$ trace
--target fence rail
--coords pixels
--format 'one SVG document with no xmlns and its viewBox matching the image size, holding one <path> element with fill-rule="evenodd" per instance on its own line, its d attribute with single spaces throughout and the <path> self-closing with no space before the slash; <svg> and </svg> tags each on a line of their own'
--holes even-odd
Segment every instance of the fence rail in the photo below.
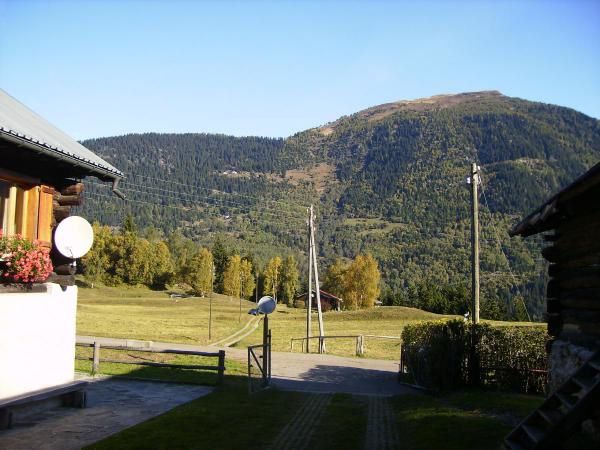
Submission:
<svg viewBox="0 0 600 450">
<path fill-rule="evenodd" d="M 80 357 L 76 356 L 76 360 L 92 361 L 92 374 L 99 373 L 101 362 L 125 364 L 143 366 L 172 368 L 204 370 L 213 370 L 217 372 L 217 385 L 223 382 L 225 367 L 225 351 L 221 350 L 217 352 L 206 352 L 164 348 L 154 348 L 146 346 L 142 347 L 129 345 L 102 345 L 97 341 L 92 343 L 78 340 L 75 346 L 82 347 L 93 348 L 93 354 L 91 358 L 87 357 Z M 101 358 L 100 353 L 101 349 L 110 350 L 117 350 L 156 353 L 186 355 L 208 357 L 213 357 L 217 359 L 217 365 L 176 364 L 168 363 L 162 363 L 147 361 L 141 361 L 121 360 L 109 358 Z"/>
<path fill-rule="evenodd" d="M 307 347 L 310 340 L 318 339 L 318 353 L 325 353 L 325 346 L 324 344 L 326 339 L 356 339 L 356 349 L 355 351 L 357 356 L 362 356 L 366 353 L 365 346 L 366 338 L 375 339 L 379 339 L 396 340 L 401 342 L 401 337 L 395 336 L 371 335 L 341 335 L 321 336 L 317 336 L 297 338 L 290 338 L 290 351 L 294 352 L 294 343 L 298 341 L 302 342 L 302 351 L 308 351 Z"/>
</svg>

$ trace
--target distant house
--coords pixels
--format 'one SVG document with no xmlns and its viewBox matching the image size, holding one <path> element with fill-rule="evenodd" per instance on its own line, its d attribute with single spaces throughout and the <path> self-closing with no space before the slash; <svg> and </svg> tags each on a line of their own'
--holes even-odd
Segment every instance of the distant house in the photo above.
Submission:
<svg viewBox="0 0 600 450">
<path fill-rule="evenodd" d="M 52 248 L 53 232 L 57 224 L 69 215 L 71 207 L 81 203 L 83 187 L 81 180 L 89 175 L 112 183 L 115 193 L 123 173 L 68 136 L 4 91 L 0 89 L 0 229 L 3 236 L 21 235 L 31 241 L 39 241 L 44 246 Z M 62 387 L 73 382 L 77 291 L 69 264 L 65 264 L 65 258 L 55 253 L 51 253 L 55 272 L 49 280 L 61 283 L 47 282 L 28 287 L 0 282 L 0 427 L 10 425 L 9 406 L 31 394 L 36 394 L 39 400 L 40 392 Z"/>
<path fill-rule="evenodd" d="M 341 310 L 343 301 L 341 298 L 334 296 L 334 295 L 323 290 L 319 290 L 320 294 L 321 305 L 322 311 L 328 311 L 332 310 L 339 311 Z M 312 290 L 312 298 L 311 309 L 317 311 L 316 298 L 316 292 Z M 307 294 L 306 292 L 296 297 L 296 300 L 303 301 L 306 309 L 307 301 Z"/>
</svg>

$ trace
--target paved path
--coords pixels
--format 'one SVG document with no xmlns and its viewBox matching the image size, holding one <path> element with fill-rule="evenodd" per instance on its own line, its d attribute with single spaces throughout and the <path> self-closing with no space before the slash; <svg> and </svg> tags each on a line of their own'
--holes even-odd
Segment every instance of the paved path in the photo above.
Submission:
<svg viewBox="0 0 600 450">
<path fill-rule="evenodd" d="M 398 448 L 399 444 L 399 439 L 395 422 L 395 417 L 391 406 L 388 399 L 384 397 L 369 396 L 368 402 L 367 429 L 365 439 L 364 450 L 394 450 Z"/>
<path fill-rule="evenodd" d="M 332 397 L 330 394 L 310 394 L 306 400 L 289 422 L 281 431 L 270 447 L 270 450 L 307 450 L 312 437 Z"/>
<path fill-rule="evenodd" d="M 90 383 L 87 388 L 87 408 L 83 409 L 60 407 L 47 411 L 18 418 L 12 429 L 0 431 L 0 450 L 20 450 L 24 449 L 45 450 L 62 450 L 79 449 L 127 428 L 161 414 L 177 406 L 207 394 L 212 391 L 211 387 L 115 379 L 102 378 L 89 379 Z"/>
</svg>

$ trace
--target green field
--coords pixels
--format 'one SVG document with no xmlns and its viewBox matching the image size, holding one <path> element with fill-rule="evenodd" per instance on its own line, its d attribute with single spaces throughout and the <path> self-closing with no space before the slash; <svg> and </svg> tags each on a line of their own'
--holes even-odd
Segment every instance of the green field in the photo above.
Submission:
<svg viewBox="0 0 600 450">
<path fill-rule="evenodd" d="M 196 297 L 176 300 L 170 298 L 167 292 L 152 291 L 146 288 L 118 287 L 97 287 L 93 289 L 80 287 L 77 320 L 77 334 L 204 345 L 218 341 L 234 333 L 254 317 L 247 314 L 248 310 L 254 306 L 253 302 L 242 301 L 242 314 L 240 323 L 239 300 L 216 294 L 213 299 L 212 322 L 212 341 L 208 340 L 209 299 Z M 365 311 L 331 311 L 324 314 L 325 335 L 373 335 L 400 336 L 402 329 L 406 324 L 422 320 L 432 320 L 451 316 L 442 316 L 407 307 L 380 307 Z M 270 327 L 272 331 L 273 347 L 274 351 L 290 351 L 290 338 L 304 337 L 306 333 L 306 310 L 278 305 L 277 309 L 270 317 Z M 366 358 L 399 359 L 399 341 L 365 338 Z M 327 353 L 348 356 L 355 355 L 355 339 L 333 339 L 326 341 Z M 243 347 L 261 342 L 262 325 L 237 345 Z M 317 314 L 313 313 L 312 335 L 318 335 L 318 325 Z M 301 351 L 301 342 L 296 342 L 294 351 Z M 313 340 L 312 349 L 316 349 L 317 343 Z"/>
</svg>

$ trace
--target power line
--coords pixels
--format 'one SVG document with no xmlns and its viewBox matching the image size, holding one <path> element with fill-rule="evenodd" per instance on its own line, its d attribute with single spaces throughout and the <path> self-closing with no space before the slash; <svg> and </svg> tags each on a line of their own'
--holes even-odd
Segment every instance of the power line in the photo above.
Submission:
<svg viewBox="0 0 600 450">
<path fill-rule="evenodd" d="M 234 193 L 230 193 L 214 189 L 206 188 L 194 185 L 168 180 L 147 176 L 146 175 L 132 174 L 133 177 L 137 177 L 174 184 L 182 186 L 190 187 L 199 190 L 203 190 L 211 192 L 211 193 L 216 192 L 227 195 L 234 195 L 260 201 L 264 201 L 264 198 L 253 196 L 246 194 Z M 271 202 L 293 207 L 298 208 L 306 208 L 299 205 L 289 203 L 276 200 L 268 200 Z"/>
<path fill-rule="evenodd" d="M 214 202 L 218 202 L 224 205 L 221 206 L 228 206 L 224 203 L 229 203 L 235 206 L 250 207 L 246 204 L 230 200 L 204 196 L 179 191 L 175 191 L 146 185 L 142 185 L 131 183 L 127 183 L 120 185 L 121 189 L 139 193 L 157 195 L 161 192 L 176 194 L 176 196 L 165 195 L 165 197 L 181 200 L 181 196 L 191 197 L 192 200 L 201 199 L 205 199 Z M 301 217 L 286 211 L 282 211 L 270 208 L 266 206 L 261 210 L 275 211 L 272 213 L 278 215 L 283 215 L 298 219 Z M 139 187 L 148 190 L 158 191 L 158 193 L 137 190 L 129 187 L 130 186 Z M 91 184 L 104 188 L 109 188 L 109 186 L 99 183 L 91 182 Z"/>
<path fill-rule="evenodd" d="M 177 209 L 189 213 L 201 213 L 192 207 L 188 207 L 176 205 L 162 204 L 140 200 L 128 199 L 128 202 L 163 208 Z M 91 192 L 87 192 L 85 197 L 92 196 L 91 198 L 96 200 L 103 199 L 112 200 L 114 196 Z M 246 209 L 250 212 L 257 214 L 263 214 L 272 215 L 271 213 L 252 210 L 248 208 L 234 207 L 230 207 L 228 208 L 240 210 Z M 297 227 L 298 223 L 294 223 L 284 220 L 280 217 L 278 217 L 280 223 L 288 226 L 291 228 Z M 248 220 L 262 223 L 264 225 L 273 225 L 273 221 L 266 222 L 254 217 L 248 217 Z M 205 210 L 202 213 L 215 216 L 222 216 L 222 214 L 215 214 Z M 207 205 L 211 207 L 215 205 Z"/>
<path fill-rule="evenodd" d="M 529 313 L 522 294 L 517 283 L 518 281 L 511 268 L 510 261 L 503 249 L 501 241 L 497 233 L 494 229 L 494 234 L 497 240 L 499 248 L 507 262 L 507 265 L 509 272 L 513 278 L 515 288 L 516 288 L 518 296 L 520 297 L 522 303 L 528 318 L 529 322 L 531 322 L 531 317 Z M 480 178 L 481 189 L 486 207 L 490 211 L 489 204 L 488 204 L 483 181 L 481 177 Z"/>
<path fill-rule="evenodd" d="M 247 205 L 230 200 L 226 200 L 202 196 L 175 191 L 166 190 L 149 186 L 135 185 L 147 189 L 154 189 L 159 192 L 150 192 L 129 187 L 122 184 L 121 190 L 125 192 L 144 194 L 157 197 L 161 200 L 165 200 L 170 199 L 182 201 L 191 201 L 210 206 L 219 206 L 232 209 L 242 209 L 279 218 L 284 217 L 295 220 L 306 220 L 298 215 L 293 215 L 287 212 L 277 211 L 268 208 L 264 208 L 259 209 L 254 206 Z M 108 186 L 100 184 L 92 183 L 98 186 L 108 188 Z M 163 192 L 177 194 L 173 195 L 164 194 Z M 181 198 L 181 196 L 186 196 L 190 198 Z M 161 206 L 157 204 L 155 206 Z"/>
</svg>

